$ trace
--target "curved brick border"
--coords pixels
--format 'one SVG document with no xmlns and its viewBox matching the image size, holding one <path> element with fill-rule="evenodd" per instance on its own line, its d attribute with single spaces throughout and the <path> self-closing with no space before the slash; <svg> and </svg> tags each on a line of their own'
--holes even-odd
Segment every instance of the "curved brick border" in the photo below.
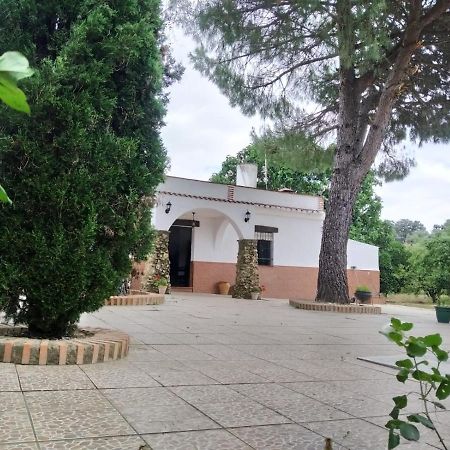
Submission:
<svg viewBox="0 0 450 450">
<path fill-rule="evenodd" d="M 361 305 L 345 305 L 329 303 L 323 303 L 309 302 L 298 300 L 289 300 L 289 304 L 294 307 L 300 309 L 316 311 L 322 311 L 333 312 L 357 314 L 381 314 L 381 307 L 377 306 Z"/>
<path fill-rule="evenodd" d="M 87 327 L 82 329 L 94 335 L 84 338 L 80 338 L 56 340 L 45 340 L 8 336 L 0 336 L 0 362 L 28 365 L 58 365 L 91 364 L 124 358 L 128 353 L 129 345 L 129 336 L 122 332 L 104 329 Z"/>
<path fill-rule="evenodd" d="M 164 294 L 148 293 L 144 293 L 140 294 L 131 295 L 123 296 L 113 296 L 104 302 L 106 306 L 126 306 L 149 305 L 158 305 L 164 303 Z"/>
</svg>

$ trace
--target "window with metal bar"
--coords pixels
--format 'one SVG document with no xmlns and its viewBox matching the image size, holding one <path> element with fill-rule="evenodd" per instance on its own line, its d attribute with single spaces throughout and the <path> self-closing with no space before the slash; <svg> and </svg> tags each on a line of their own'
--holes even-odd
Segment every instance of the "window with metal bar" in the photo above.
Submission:
<svg viewBox="0 0 450 450">
<path fill-rule="evenodd" d="M 269 232 L 255 232 L 255 238 L 257 241 L 258 263 L 260 265 L 265 265 L 269 266 L 273 265 L 273 233 Z"/>
</svg>

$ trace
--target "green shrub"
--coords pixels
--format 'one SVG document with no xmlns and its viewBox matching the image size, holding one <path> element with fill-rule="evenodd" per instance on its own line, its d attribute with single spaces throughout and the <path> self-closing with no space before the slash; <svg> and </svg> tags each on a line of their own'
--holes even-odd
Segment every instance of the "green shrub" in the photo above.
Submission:
<svg viewBox="0 0 450 450">
<path fill-rule="evenodd" d="M 372 292 L 370 288 L 368 286 L 364 285 L 361 285 L 357 286 L 355 291 L 357 292 L 361 292 L 370 293 Z"/>
</svg>

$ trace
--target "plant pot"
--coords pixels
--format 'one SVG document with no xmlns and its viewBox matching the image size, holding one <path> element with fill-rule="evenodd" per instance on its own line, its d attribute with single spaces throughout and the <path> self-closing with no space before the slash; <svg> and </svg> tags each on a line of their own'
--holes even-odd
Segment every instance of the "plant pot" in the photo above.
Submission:
<svg viewBox="0 0 450 450">
<path fill-rule="evenodd" d="M 165 294 L 167 289 L 167 286 L 158 286 L 159 295 L 160 294 Z"/>
<path fill-rule="evenodd" d="M 218 288 L 220 296 L 221 295 L 228 295 L 230 290 L 230 283 L 223 281 L 222 281 L 218 283 Z"/>
<path fill-rule="evenodd" d="M 260 295 L 260 293 L 258 292 L 251 292 L 251 299 L 254 300 L 258 300 Z"/>
<path fill-rule="evenodd" d="M 436 316 L 438 322 L 441 323 L 450 323 L 450 307 L 448 306 L 435 306 Z"/>
<path fill-rule="evenodd" d="M 355 291 L 355 296 L 359 301 L 363 303 L 368 302 L 370 301 L 372 297 L 372 293 L 371 292 L 363 291 Z"/>
</svg>

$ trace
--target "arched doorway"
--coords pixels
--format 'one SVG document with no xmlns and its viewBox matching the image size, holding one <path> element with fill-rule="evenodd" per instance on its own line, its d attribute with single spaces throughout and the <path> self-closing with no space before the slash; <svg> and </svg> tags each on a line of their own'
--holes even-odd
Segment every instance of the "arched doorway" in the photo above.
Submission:
<svg viewBox="0 0 450 450">
<path fill-rule="evenodd" d="M 212 261 L 219 260 L 223 251 L 224 239 L 237 247 L 237 242 L 242 236 L 241 231 L 229 217 L 220 211 L 209 208 L 198 208 L 194 211 L 186 212 L 173 222 L 169 229 L 169 253 L 171 285 L 175 288 L 194 288 L 194 273 L 197 261 Z M 235 262 L 236 255 L 232 256 Z"/>
</svg>

